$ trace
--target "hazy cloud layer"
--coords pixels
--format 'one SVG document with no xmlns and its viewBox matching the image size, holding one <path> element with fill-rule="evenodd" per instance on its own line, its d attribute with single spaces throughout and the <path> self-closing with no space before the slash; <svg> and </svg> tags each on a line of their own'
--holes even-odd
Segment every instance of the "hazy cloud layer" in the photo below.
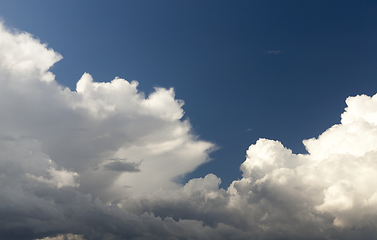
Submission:
<svg viewBox="0 0 377 240">
<path fill-rule="evenodd" d="M 0 25 L 0 124 L 0 239 L 256 239 L 371 239 L 377 237 L 377 190 L 374 184 L 377 180 L 377 95 L 349 97 L 340 124 L 333 126 L 318 137 L 303 141 L 309 153 L 296 155 L 277 141 L 260 139 L 247 150 L 245 162 L 240 167 L 243 173 L 242 179 L 236 180 L 226 189 L 219 189 L 220 179 L 213 174 L 190 180 L 184 187 L 170 180 L 191 171 L 209 159 L 208 154 L 215 145 L 201 140 L 191 134 L 189 121 L 181 121 L 183 102 L 175 99 L 173 89 L 158 88 L 147 97 L 137 90 L 137 83 L 118 78 L 108 83 L 98 83 L 86 72 L 78 82 L 75 91 L 59 86 L 49 68 L 62 57 L 28 34 L 8 30 Z"/>
</svg>

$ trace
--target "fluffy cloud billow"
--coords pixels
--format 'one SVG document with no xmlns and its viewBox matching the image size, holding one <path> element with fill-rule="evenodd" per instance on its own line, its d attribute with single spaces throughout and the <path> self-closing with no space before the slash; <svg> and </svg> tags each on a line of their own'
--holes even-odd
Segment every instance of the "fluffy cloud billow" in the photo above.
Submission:
<svg viewBox="0 0 377 240">
<path fill-rule="evenodd" d="M 197 140 L 190 132 L 191 127 L 188 121 L 181 121 L 183 114 L 182 106 L 184 102 L 175 99 L 173 89 L 156 88 L 155 92 L 146 97 L 137 90 L 137 81 L 129 82 L 120 78 L 116 78 L 110 82 L 94 82 L 90 74 L 85 73 L 77 83 L 76 91 L 64 88 L 54 80 L 54 75 L 47 70 L 62 57 L 26 33 L 13 32 L 7 31 L 2 25 L 0 42 L 1 80 L 0 98 L 2 115 L 0 130 L 2 137 L 19 139 L 26 136 L 40 142 L 42 152 L 50 157 L 59 167 L 72 170 L 78 174 L 77 178 L 82 192 L 90 192 L 108 202 L 127 195 L 153 191 L 162 187 L 173 188 L 180 187 L 170 179 L 191 171 L 209 159 L 208 154 L 213 147 L 212 143 Z M 120 159 L 123 166 L 115 170 L 113 159 Z M 96 192 L 92 193 L 94 187 Z M 145 179 L 155 179 L 150 181 Z"/>
<path fill-rule="evenodd" d="M 63 57 L 29 34 L 7 29 L 1 23 L 0 28 L 0 143 L 0 239 L 246 239 L 363 239 L 377 237 L 377 168 L 377 95 L 349 97 L 346 101 L 347 107 L 341 117 L 341 123 L 333 126 L 318 137 L 303 141 L 309 154 L 294 154 L 278 141 L 260 139 L 246 150 L 246 160 L 241 166 L 242 178 L 234 181 L 227 189 L 219 189 L 220 178 L 212 174 L 191 180 L 183 186 L 173 181 L 175 177 L 188 173 L 209 160 L 208 154 L 215 148 L 215 144 L 200 140 L 190 132 L 190 123 L 183 120 L 183 101 L 175 99 L 173 89 L 157 88 L 148 97 L 137 90 L 138 83 L 116 78 L 110 82 L 95 82 L 89 73 L 84 73 L 74 91 L 60 85 L 48 69 Z"/>
</svg>

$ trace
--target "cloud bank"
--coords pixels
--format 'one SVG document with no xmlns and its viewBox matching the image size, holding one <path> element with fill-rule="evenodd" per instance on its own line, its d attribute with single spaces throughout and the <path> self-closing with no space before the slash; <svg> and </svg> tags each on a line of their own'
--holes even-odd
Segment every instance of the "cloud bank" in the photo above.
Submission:
<svg viewBox="0 0 377 240">
<path fill-rule="evenodd" d="M 209 155 L 215 144 L 200 140 L 190 132 L 191 127 L 188 121 L 181 120 L 183 102 L 175 99 L 173 89 L 156 88 L 148 97 L 137 90 L 138 83 L 116 78 L 110 82 L 95 82 L 89 73 L 83 74 L 74 91 L 59 85 L 49 68 L 63 57 L 29 34 L 7 29 L 0 24 L 0 157 L 0 239 L 257 239 L 369 239 L 377 237 L 377 189 L 374 185 L 377 180 L 377 95 L 371 97 L 363 95 L 347 98 L 347 107 L 341 117 L 341 123 L 333 126 L 318 137 L 303 141 L 309 154 L 294 154 L 278 141 L 260 139 L 247 150 L 245 162 L 241 166 L 242 178 L 234 181 L 227 189 L 219 189 L 221 179 L 212 174 L 191 180 L 183 187 L 171 179 L 187 173 L 209 160 Z"/>
</svg>

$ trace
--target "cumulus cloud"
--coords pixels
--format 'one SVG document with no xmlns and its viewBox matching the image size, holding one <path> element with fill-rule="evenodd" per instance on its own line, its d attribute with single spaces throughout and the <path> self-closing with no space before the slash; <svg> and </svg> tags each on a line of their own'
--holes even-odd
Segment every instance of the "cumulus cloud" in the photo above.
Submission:
<svg viewBox="0 0 377 240">
<path fill-rule="evenodd" d="M 49 68 L 63 57 L 29 34 L 8 29 L 0 23 L 0 110 L 3 114 L 0 123 L 1 185 L 1 204 L 7 216 L 20 216 L 20 221 L 33 221 L 30 226 L 19 224 L 20 229 L 28 229 L 33 232 L 38 232 L 37 225 L 38 216 L 33 220 L 29 208 L 37 214 L 37 209 L 46 206 L 43 196 L 52 190 L 57 194 L 70 188 L 73 195 L 79 198 L 89 194 L 107 204 L 126 197 L 148 193 L 160 188 L 173 189 L 181 186 L 171 179 L 194 170 L 198 166 L 209 160 L 208 153 L 214 148 L 212 143 L 201 141 L 190 132 L 190 122 L 181 120 L 184 113 L 182 109 L 183 101 L 175 99 L 173 89 L 156 88 L 154 92 L 147 97 L 137 90 L 138 83 L 116 78 L 110 82 L 94 82 L 90 74 L 84 73 L 74 92 L 58 84 Z M 52 198 L 49 210 L 56 211 L 57 215 L 51 214 L 53 221 L 66 220 L 61 214 L 59 208 L 52 204 L 59 198 Z M 17 221 L 13 225 L 11 217 L 2 231 L 10 239 L 10 230 L 17 234 Z M 117 161 L 108 159 L 127 159 L 127 161 Z M 12 208 L 6 204 L 17 206 Z M 47 226 L 43 231 L 49 231 Z"/>
<path fill-rule="evenodd" d="M 371 97 L 363 95 L 347 98 L 347 107 L 341 117 L 341 122 L 331 127 L 318 137 L 303 141 L 309 154 L 294 154 L 279 141 L 260 139 L 246 150 L 246 160 L 241 166 L 242 178 L 234 181 L 227 189 L 218 188 L 222 180 L 213 174 L 191 180 L 183 186 L 171 180 L 189 172 L 210 159 L 208 155 L 215 145 L 199 140 L 190 131 L 190 122 L 181 120 L 183 113 L 183 102 L 175 99 L 173 89 L 156 88 L 148 97 L 137 90 L 138 83 L 116 78 L 110 82 L 95 82 L 89 73 L 84 73 L 74 91 L 59 85 L 49 68 L 62 57 L 27 33 L 12 31 L 0 24 L 0 110 L 3 114 L 0 120 L 0 239 L 254 239 L 371 239 L 377 237 L 377 191 L 374 185 L 377 179 L 377 95 Z"/>
<path fill-rule="evenodd" d="M 227 190 L 217 188 L 221 180 L 211 174 L 202 179 L 193 179 L 180 189 L 168 191 L 162 190 L 133 201 L 125 201 L 121 204 L 125 210 L 140 213 L 147 211 L 163 216 L 172 216 L 176 219 L 185 218 L 200 219 L 211 227 L 221 223 L 236 227 L 241 231 L 248 232 L 256 239 L 279 239 L 283 238 L 314 239 L 357 239 L 377 237 L 377 190 L 374 184 L 377 180 L 377 122 L 376 117 L 377 95 L 370 97 L 362 95 L 348 98 L 346 102 L 348 106 L 342 115 L 341 124 L 334 125 L 318 137 L 303 141 L 309 154 L 294 154 L 278 141 L 260 139 L 247 150 L 245 162 L 240 167 L 243 173 L 242 179 L 233 181 Z"/>
<path fill-rule="evenodd" d="M 174 89 L 156 88 L 155 92 L 146 97 L 137 90 L 138 82 L 129 82 L 118 77 L 110 82 L 94 82 L 90 74 L 85 73 L 77 83 L 76 92 L 63 87 L 54 80 L 54 75 L 47 70 L 62 57 L 33 38 L 30 34 L 10 31 L 1 26 L 0 54 L 1 68 L 0 110 L 6 114 L 0 121 L 0 132 L 3 137 L 21 138 L 27 136 L 40 142 L 43 153 L 49 156 L 59 167 L 76 171 L 82 192 L 90 192 L 96 187 L 95 195 L 106 201 L 112 201 L 117 198 L 156 190 L 161 187 L 176 188 L 180 186 L 172 181 L 174 177 L 188 173 L 201 164 L 209 160 L 208 154 L 213 147 L 212 143 L 198 140 L 190 131 L 191 127 L 188 121 L 180 121 L 184 113 L 182 109 L 183 101 L 174 99 Z M 58 174 L 50 169 L 50 175 L 61 180 L 66 177 L 62 171 Z M 128 159 L 128 162 L 108 162 L 108 159 Z M 101 186 L 91 180 L 98 176 L 101 181 Z M 122 185 L 132 186 L 125 191 Z M 110 196 L 108 189 L 112 189 L 114 196 Z M 106 170 L 118 171 L 117 175 Z M 101 163 L 103 167 L 93 171 Z M 39 181 L 48 181 L 40 176 Z M 101 195 L 106 188 L 106 196 Z M 137 164 L 143 159 L 143 165 Z M 129 172 L 139 172 L 136 174 L 129 174 Z"/>
</svg>

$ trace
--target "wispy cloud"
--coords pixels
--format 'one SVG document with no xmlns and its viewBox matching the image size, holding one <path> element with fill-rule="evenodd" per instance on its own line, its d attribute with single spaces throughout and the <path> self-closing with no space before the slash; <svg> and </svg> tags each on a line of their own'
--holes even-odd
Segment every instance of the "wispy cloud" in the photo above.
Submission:
<svg viewBox="0 0 377 240">
<path fill-rule="evenodd" d="M 269 50 L 265 52 L 268 54 L 272 54 L 276 55 L 281 53 L 281 51 L 279 50 Z"/>
</svg>

